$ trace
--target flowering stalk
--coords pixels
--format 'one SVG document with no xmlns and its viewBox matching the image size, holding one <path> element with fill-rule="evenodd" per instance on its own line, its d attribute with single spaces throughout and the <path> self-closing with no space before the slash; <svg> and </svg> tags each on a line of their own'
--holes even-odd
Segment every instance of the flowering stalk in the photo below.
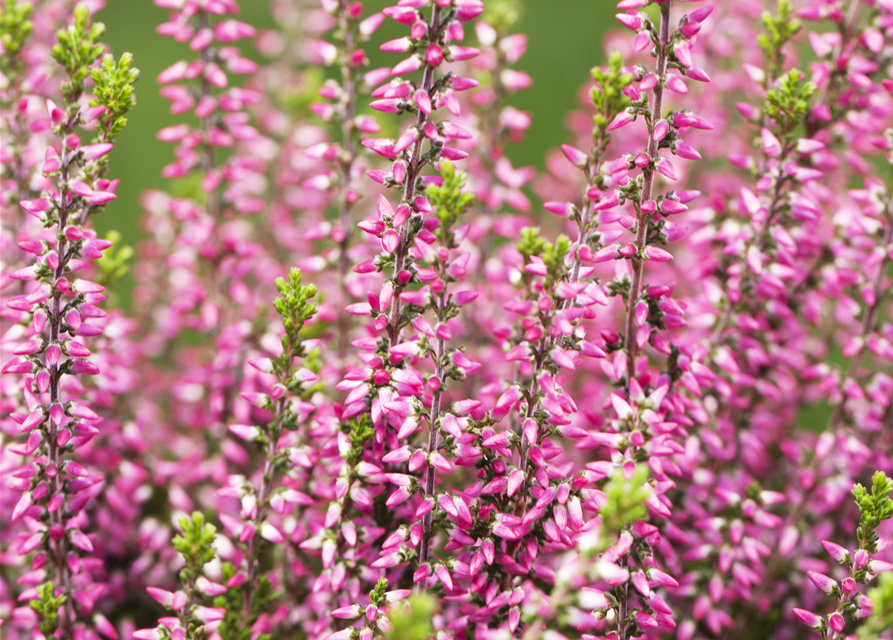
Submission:
<svg viewBox="0 0 893 640">
<path fill-rule="evenodd" d="M 168 178 L 181 178 L 198 168 L 202 174 L 201 187 L 207 198 L 207 213 L 214 220 L 219 220 L 222 213 L 220 187 L 229 172 L 222 169 L 217 158 L 218 150 L 231 147 L 236 140 L 256 139 L 256 132 L 245 126 L 242 118 L 238 114 L 244 104 L 256 100 L 250 92 L 234 89 L 224 92 L 230 82 L 221 67 L 225 66 L 230 73 L 244 74 L 256 71 L 256 63 L 242 57 L 237 48 L 230 46 L 214 47 L 215 42 L 225 45 L 256 34 L 254 28 L 240 21 L 229 19 L 212 24 L 212 16 L 239 13 L 235 0 L 217 0 L 210 4 L 169 0 L 155 0 L 157 6 L 173 9 L 169 22 L 159 25 L 158 32 L 180 41 L 189 41 L 190 50 L 199 52 L 199 58 L 190 62 L 181 60 L 160 73 L 157 79 L 160 84 L 167 85 L 162 91 L 163 96 L 172 101 L 171 113 L 179 114 L 194 108 L 194 114 L 202 124 L 194 132 L 186 125 L 176 125 L 159 131 L 160 140 L 180 143 L 177 153 L 178 160 L 164 168 L 163 175 Z M 243 194 L 238 187 L 223 195 L 243 213 L 257 212 L 260 203 L 248 194 Z M 199 79 L 194 88 L 170 83 Z"/>
<path fill-rule="evenodd" d="M 27 480 L 27 487 L 13 512 L 13 520 L 25 517 L 35 520 L 35 532 L 18 548 L 21 555 L 37 551 L 34 560 L 35 570 L 47 564 L 52 578 L 31 593 L 32 608 L 41 618 L 40 631 L 48 636 L 60 629 L 65 638 L 75 638 L 77 622 L 85 622 L 91 606 L 74 607 L 76 593 L 71 576 L 80 571 L 80 554 L 93 552 L 92 540 L 81 529 L 88 524 L 83 510 L 91 496 L 88 489 L 103 478 L 86 469 L 69 455 L 93 439 L 102 420 L 87 406 L 65 396 L 64 376 L 99 374 L 98 367 L 86 359 L 91 354 L 82 338 L 100 335 L 103 329 L 85 321 L 107 315 L 95 305 L 104 300 L 103 287 L 86 279 L 69 280 L 69 274 L 88 266 L 87 260 L 97 260 L 112 243 L 96 239 L 94 232 L 86 227 L 87 217 L 115 198 L 116 182 L 102 178 L 114 138 L 127 122 L 123 115 L 134 104 L 133 85 L 139 75 L 125 53 L 118 64 L 109 56 L 92 72 L 96 96 L 86 110 L 80 102 L 93 66 L 104 50 L 97 41 L 104 31 L 102 23 L 90 25 L 88 7 L 81 5 L 75 10 L 73 25 L 59 33 L 53 56 L 64 67 L 69 79 L 62 84 L 63 108 L 48 100 L 47 109 L 53 131 L 61 140 L 61 151 L 48 147 L 41 172 L 55 183 L 38 199 L 21 201 L 20 206 L 49 229 L 42 239 L 20 242 L 21 249 L 38 257 L 35 264 L 12 273 L 12 278 L 34 282 L 27 293 L 10 298 L 7 306 L 22 313 L 24 321 L 30 321 L 30 338 L 13 351 L 19 356 L 6 364 L 2 373 L 35 374 L 27 379 L 26 392 L 35 395 L 31 413 L 20 418 L 22 433 L 30 432 L 27 442 L 16 449 L 20 455 L 37 457 L 19 469 L 16 476 Z M 99 125 L 95 143 L 82 146 L 77 131 L 81 125 Z"/>
<path fill-rule="evenodd" d="M 446 344 L 451 335 L 448 322 L 459 314 L 459 306 L 449 291 L 448 283 L 456 281 L 464 272 L 464 266 L 468 258 L 467 252 L 451 258 L 451 253 L 458 249 L 460 234 L 453 228 L 459 217 L 473 204 L 473 195 L 462 192 L 466 176 L 456 171 L 448 160 L 443 160 L 440 165 L 443 181 L 441 186 L 431 185 L 426 190 L 426 195 L 437 211 L 438 226 L 435 235 L 440 246 L 435 248 L 419 239 L 416 244 L 437 275 L 432 285 L 431 306 L 436 323 L 433 328 L 419 317 L 415 325 L 429 339 L 435 340 L 431 355 L 435 370 L 434 376 L 427 378 L 427 384 L 432 390 L 432 399 L 428 417 L 429 430 L 427 447 L 428 461 L 425 471 L 424 498 L 429 499 L 434 495 L 436 466 L 434 457 L 439 456 L 442 402 L 448 379 L 464 377 L 450 358 L 458 353 L 452 350 L 447 351 Z M 425 514 L 423 522 L 424 531 L 419 550 L 419 563 L 421 567 L 429 562 L 434 510 Z"/>
<path fill-rule="evenodd" d="M 729 268 L 728 291 L 729 301 L 713 331 L 712 342 L 718 343 L 739 308 L 753 304 L 754 281 L 763 271 L 764 262 L 772 258 L 773 235 L 779 237 L 777 229 L 782 217 L 793 212 L 795 219 L 807 217 L 813 213 L 814 205 L 796 192 L 798 186 L 823 177 L 822 171 L 798 166 L 797 161 L 809 161 L 810 155 L 825 148 L 822 142 L 797 135 L 812 109 L 816 86 L 802 78 L 799 70 L 793 69 L 785 74 L 781 74 L 784 64 L 784 48 L 801 27 L 801 23 L 793 18 L 790 2 L 782 0 L 774 17 L 767 12 L 762 18 L 766 31 L 759 40 L 768 68 L 766 72 L 756 70 L 751 72 L 764 88 L 766 96 L 761 110 L 746 103 L 738 103 L 738 109 L 747 120 L 761 126 L 761 141 L 763 154 L 755 167 L 752 159 L 733 156 L 732 161 L 742 168 L 750 170 L 756 189 L 769 194 L 761 198 L 749 189 L 742 189 L 742 206 L 752 217 L 753 230 L 746 246 L 738 250 L 738 261 Z"/>
<path fill-rule="evenodd" d="M 262 446 L 264 450 L 263 463 L 259 487 L 245 481 L 241 487 L 231 487 L 239 491 L 245 519 L 239 538 L 246 546 L 244 565 L 246 574 L 243 590 L 242 620 L 227 620 L 226 624 L 234 629 L 250 627 L 262 612 L 254 600 L 261 568 L 258 553 L 259 538 L 278 544 L 285 541 L 283 534 L 276 526 L 267 521 L 267 509 L 272 505 L 275 511 L 284 512 L 286 503 L 276 485 L 277 470 L 285 466 L 289 458 L 290 448 L 279 449 L 280 438 L 288 431 L 295 431 L 315 407 L 301 398 L 305 393 L 301 385 L 316 382 L 318 375 L 307 368 L 295 369 L 295 360 L 308 356 L 300 333 L 316 312 L 315 306 L 309 302 L 316 294 L 315 285 L 301 285 L 301 272 L 297 269 L 291 269 L 288 282 L 280 277 L 275 284 L 281 296 L 275 300 L 274 307 L 282 317 L 284 333 L 281 339 L 282 352 L 274 358 L 251 362 L 252 366 L 275 377 L 276 382 L 269 394 L 245 394 L 252 404 L 272 412 L 273 418 L 266 426 L 230 425 L 229 430 L 239 437 Z M 230 586 L 235 586 L 236 580 L 230 580 Z"/>
<path fill-rule="evenodd" d="M 201 604 L 209 596 L 218 596 L 227 592 L 227 588 L 206 578 L 202 573 L 204 567 L 215 559 L 216 528 L 205 520 L 201 513 L 195 512 L 190 516 L 181 516 L 178 523 L 180 531 L 171 543 L 183 559 L 184 565 L 179 574 L 182 589 L 175 592 L 149 586 L 147 590 L 150 596 L 175 615 L 159 618 L 159 627 L 135 630 L 132 636 L 138 640 L 203 640 L 208 632 L 213 632 L 219 627 L 227 612 L 225 608 L 205 606 Z"/>
<path fill-rule="evenodd" d="M 893 481 L 879 470 L 873 475 L 871 491 L 867 491 L 861 484 L 854 485 L 852 492 L 861 515 L 861 519 L 857 532 L 859 546 L 853 553 L 834 543 L 826 540 L 821 543 L 832 558 L 847 569 L 847 577 L 840 581 L 815 571 L 806 571 L 811 582 L 822 591 L 836 599 L 836 608 L 826 619 L 808 610 L 794 608 L 793 612 L 801 622 L 820 632 L 823 640 L 835 640 L 846 637 L 843 633 L 846 619 L 855 620 L 871 615 L 873 606 L 871 600 L 856 591 L 856 584 L 867 584 L 880 573 L 893 570 L 893 563 L 872 559 L 872 555 L 877 554 L 879 537 L 876 529 L 883 521 L 893 518 L 893 501 L 889 497 L 893 490 Z"/>
<path fill-rule="evenodd" d="M 356 184 L 355 167 L 358 160 L 360 133 L 377 133 L 382 128 L 369 116 L 357 116 L 357 103 L 365 82 L 363 71 L 370 63 L 359 43 L 367 41 L 384 21 L 384 14 L 375 13 L 361 21 L 363 7 L 361 3 L 348 0 L 329 0 L 322 3 L 325 10 L 337 19 L 337 26 L 333 34 L 334 44 L 318 40 L 314 43 L 325 63 L 338 65 L 341 77 L 341 85 L 333 80 L 326 83 L 319 91 L 321 96 L 334 102 L 311 105 L 315 112 L 328 122 L 338 122 L 341 130 L 341 144 L 319 144 L 313 153 L 336 161 L 338 168 L 337 177 L 320 176 L 326 185 L 334 183 L 338 188 L 338 219 L 341 226 L 333 236 L 338 242 L 338 280 L 341 291 L 341 309 L 348 305 L 347 281 L 350 258 L 348 254 L 353 230 L 351 211 L 361 196 L 360 186 Z M 338 316 L 338 352 L 342 363 L 347 355 L 349 324 L 349 317 L 343 313 Z"/>
<path fill-rule="evenodd" d="M 459 109 L 454 92 L 472 88 L 477 82 L 447 74 L 437 78 L 434 73 L 442 63 L 453 58 L 452 48 L 445 48 L 450 40 L 460 40 L 464 34 L 460 23 L 478 15 L 483 9 L 482 3 L 471 0 L 456 5 L 442 0 L 434 4 L 430 17 L 426 19 L 414 8 L 394 7 L 384 13 L 403 24 L 413 25 L 411 36 L 384 43 L 382 50 L 415 54 L 392 68 L 392 75 L 396 76 L 422 69 L 422 81 L 417 87 L 412 83 L 396 81 L 377 90 L 372 96 L 383 98 L 372 103 L 373 108 L 393 113 L 416 112 L 415 125 L 410 127 L 396 140 L 368 139 L 362 143 L 377 154 L 395 161 L 393 170 L 389 176 L 377 173 L 373 176 L 389 187 L 402 191 L 402 203 L 393 214 L 381 219 L 389 229 L 382 233 L 382 247 L 390 257 L 386 261 L 393 264 L 393 293 L 390 297 L 387 314 L 387 329 L 391 343 L 396 345 L 401 330 L 409 319 L 401 317 L 401 294 L 411 276 L 405 264 L 412 241 L 420 229 L 425 199 L 416 200 L 416 189 L 423 184 L 420 171 L 427 165 L 434 166 L 441 156 L 452 161 L 467 157 L 466 153 L 451 149 L 447 146 L 451 139 L 467 135 L 449 122 L 435 123 L 429 118 L 433 111 L 445 106 L 455 114 Z M 430 142 L 430 150 L 422 154 L 423 144 L 427 138 Z M 464 57 L 464 50 L 456 54 Z"/>
<path fill-rule="evenodd" d="M 649 136 L 646 157 L 642 159 L 643 180 L 641 185 L 640 200 L 636 204 L 636 227 L 635 254 L 632 258 L 632 278 L 628 294 L 624 338 L 624 346 L 628 359 L 628 369 L 630 378 L 635 375 L 636 370 L 637 352 L 639 347 L 636 328 L 636 308 L 639 303 L 640 287 L 647 257 L 647 248 L 649 220 L 653 212 L 643 210 L 641 203 L 651 202 L 656 170 L 662 170 L 658 163 L 663 162 L 663 173 L 669 173 L 672 180 L 672 169 L 657 155 L 662 136 L 660 130 L 656 130 L 659 121 L 663 119 L 663 105 L 664 87 L 668 84 L 667 69 L 667 62 L 670 51 L 670 12 L 673 0 L 664 0 L 660 5 L 660 24 L 658 29 L 650 28 L 652 39 L 656 39 L 657 58 L 655 71 L 656 81 L 653 87 L 653 101 L 649 104 L 647 98 L 642 106 L 642 114 L 645 118 L 648 126 Z"/>
</svg>

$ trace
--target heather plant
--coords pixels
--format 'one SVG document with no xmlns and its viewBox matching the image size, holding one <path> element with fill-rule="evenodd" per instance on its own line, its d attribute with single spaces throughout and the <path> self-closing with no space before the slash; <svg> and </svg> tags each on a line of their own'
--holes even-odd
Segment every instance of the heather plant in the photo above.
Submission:
<svg viewBox="0 0 893 640">
<path fill-rule="evenodd" d="M 11 638 L 404 640 L 810 638 L 891 639 L 893 436 L 893 206 L 890 165 L 893 142 L 893 6 L 885 0 L 755 1 L 710 4 L 677 0 L 620 0 L 603 59 L 576 93 L 580 102 L 541 171 L 513 163 L 532 116 L 513 106 L 515 92 L 536 89 L 522 65 L 530 36 L 516 32 L 523 1 L 403 0 L 374 14 L 347 0 L 274 0 L 275 29 L 262 31 L 238 19 L 234 0 L 155 0 L 169 15 L 156 30 L 192 51 L 156 78 L 180 121 L 157 134 L 177 147 L 163 174 L 170 184 L 143 197 L 145 239 L 133 250 L 97 236 L 90 221 L 116 194 L 107 159 L 135 104 L 132 58 L 107 54 L 84 6 L 8 0 L 2 6 L 3 330 L 0 617 Z M 116 310 L 121 279 L 130 268 L 136 281 L 132 306 Z M 367 44 L 401 56 L 389 67 L 371 68 Z M 406 31 L 383 43 L 379 28 Z M 266 59 L 258 65 L 244 51 L 250 45 Z"/>
<path fill-rule="evenodd" d="M 97 305 L 105 298 L 102 285 L 70 274 L 86 268 L 113 244 L 98 238 L 88 224 L 89 215 L 101 212 L 105 204 L 115 198 L 116 181 L 104 178 L 114 140 L 126 123 L 125 113 L 134 105 L 133 86 L 139 75 L 127 53 L 116 62 L 110 54 L 100 59 L 104 47 L 98 42 L 105 26 L 89 22 L 89 10 L 83 4 L 74 10 L 72 25 L 59 31 L 51 55 L 64 68 L 67 79 L 61 84 L 62 107 L 47 99 L 48 124 L 58 142 L 47 146 L 41 170 L 41 197 L 19 202 L 21 208 L 40 222 L 43 229 L 19 236 L 18 247 L 35 258 L 31 265 L 13 271 L 9 277 L 26 283 L 24 293 L 8 298 L 7 307 L 17 312 L 17 324 L 10 331 L 19 344 L 11 350 L 17 357 L 4 364 L 3 373 L 21 375 L 17 398 L 18 411 L 10 416 L 26 439 L 11 451 L 25 460 L 13 473 L 15 481 L 8 486 L 22 492 L 9 521 L 25 523 L 13 552 L 31 559 L 33 587 L 20 598 L 29 604 L 41 634 L 49 636 L 59 631 L 69 637 L 92 626 L 107 634 L 110 623 L 93 609 L 102 584 L 91 585 L 94 576 L 101 579 L 102 557 L 94 557 L 86 506 L 103 477 L 81 464 L 76 453 L 99 434 L 103 419 L 83 400 L 84 384 L 71 382 L 71 377 L 100 374 L 85 340 L 102 334 L 103 327 L 87 320 L 107 317 Z M 28 14 L 9 2 L 5 19 L 21 19 Z M 91 144 L 81 145 L 80 127 L 90 127 L 96 134 Z M 86 105 L 86 82 L 92 75 L 94 98 Z M 31 31 L 21 26 L 7 34 L 11 38 Z M 7 40 L 5 46 L 21 47 L 22 41 Z"/>
</svg>

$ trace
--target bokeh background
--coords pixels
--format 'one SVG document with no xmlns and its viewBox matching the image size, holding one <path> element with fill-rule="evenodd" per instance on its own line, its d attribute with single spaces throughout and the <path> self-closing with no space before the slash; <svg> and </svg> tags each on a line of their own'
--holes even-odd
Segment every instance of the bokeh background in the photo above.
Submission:
<svg viewBox="0 0 893 640">
<path fill-rule="evenodd" d="M 118 197 L 95 222 L 101 234 L 113 229 L 122 233 L 124 243 L 133 245 L 139 241 L 140 193 L 149 188 L 170 188 L 160 174 L 162 167 L 173 160 L 173 146 L 155 140 L 155 131 L 183 120 L 168 113 L 169 101 L 160 97 L 155 79 L 159 72 L 180 59 L 194 56 L 187 46 L 155 33 L 155 26 L 166 19 L 167 11 L 154 6 L 151 0 L 107 0 L 107 6 L 95 17 L 108 26 L 104 39 L 116 55 L 131 51 L 142 76 L 137 85 L 137 105 L 129 115 L 129 125 L 120 137 L 113 159 L 110 174 L 121 179 Z M 546 151 L 566 141 L 568 136 L 564 121 L 566 113 L 574 107 L 579 89 L 588 80 L 590 68 L 605 61 L 601 46 L 602 33 L 613 23 L 614 3 L 607 0 L 520 0 L 521 17 L 516 31 L 529 34 L 528 52 L 515 67 L 529 73 L 535 82 L 533 88 L 517 93 L 510 102 L 516 107 L 533 113 L 533 124 L 523 143 L 511 146 L 507 153 L 515 166 L 532 165 L 542 168 Z M 395 55 L 379 52 L 374 44 L 404 35 L 405 28 L 388 19 L 367 47 L 373 68 L 395 64 Z M 240 0 L 242 14 L 238 17 L 260 29 L 275 28 L 268 0 Z M 367 14 L 394 3 L 383 0 L 364 1 Z M 126 280 L 120 284 L 126 306 L 130 285 Z M 252 54 L 250 45 L 242 49 L 260 63 L 264 59 Z M 469 28 L 466 39 L 475 37 Z"/>
</svg>

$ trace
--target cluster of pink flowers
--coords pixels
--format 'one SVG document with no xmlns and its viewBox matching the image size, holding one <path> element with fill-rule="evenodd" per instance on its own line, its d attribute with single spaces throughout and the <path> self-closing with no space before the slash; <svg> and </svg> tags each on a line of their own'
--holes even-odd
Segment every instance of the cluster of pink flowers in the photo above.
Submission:
<svg viewBox="0 0 893 640">
<path fill-rule="evenodd" d="M 89 6 L 10 0 L 3 6 L 2 291 L 0 618 L 8 638 L 418 640 L 709 638 L 893 638 L 893 480 L 893 78 L 893 4 L 887 0 L 750 1 L 623 0 L 605 41 L 608 64 L 594 69 L 567 121 L 571 138 L 546 157 L 546 171 L 513 165 L 511 143 L 522 142 L 532 116 L 512 105 L 513 95 L 534 85 L 521 67 L 529 36 L 513 32 L 518 8 L 501 0 L 402 0 L 376 14 L 349 0 L 276 0 L 271 7 L 280 29 L 260 32 L 238 18 L 237 0 L 154 0 L 170 14 L 156 31 L 189 47 L 191 58 L 172 62 L 156 79 L 180 122 L 157 133 L 176 148 L 163 173 L 172 188 L 144 193 L 143 238 L 135 252 L 133 306 L 119 309 L 114 295 L 128 252 L 97 236 L 90 219 L 115 197 L 114 141 L 135 98 L 130 55 L 107 56 Z M 367 43 L 395 56 L 391 66 L 370 70 Z M 375 40 L 387 20 L 405 31 L 396 40 Z"/>
</svg>

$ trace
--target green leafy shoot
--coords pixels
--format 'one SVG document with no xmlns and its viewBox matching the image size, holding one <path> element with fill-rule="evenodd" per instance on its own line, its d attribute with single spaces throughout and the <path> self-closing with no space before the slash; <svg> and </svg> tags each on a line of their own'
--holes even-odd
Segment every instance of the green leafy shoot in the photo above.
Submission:
<svg viewBox="0 0 893 640">
<path fill-rule="evenodd" d="M 402 608 L 395 607 L 388 619 L 393 626 L 393 630 L 388 633 L 387 637 L 393 640 L 426 640 L 434 635 L 432 620 L 437 610 L 436 601 L 426 593 L 418 593 L 411 596 Z"/>
<path fill-rule="evenodd" d="M 561 234 L 556 239 L 554 244 L 547 242 L 544 247 L 542 257 L 548 271 L 548 276 L 546 280 L 546 286 L 551 287 L 552 283 L 563 278 L 567 269 L 567 265 L 566 260 L 571 251 L 572 243 L 568 236 Z"/>
<path fill-rule="evenodd" d="M 204 565 L 213 560 L 217 553 L 213 545 L 216 540 L 216 526 L 206 522 L 203 515 L 199 512 L 194 512 L 191 517 L 184 516 L 179 519 L 179 526 L 181 531 L 172 541 L 174 547 L 181 555 L 185 562 L 185 566 L 180 573 L 180 578 L 183 585 L 190 589 L 200 575 Z"/>
<path fill-rule="evenodd" d="M 802 74 L 799 70 L 795 69 L 782 76 L 779 80 L 777 88 L 771 89 L 767 92 L 765 114 L 777 122 L 775 129 L 786 145 L 794 135 L 797 128 L 804 120 L 812 108 L 817 89 L 815 84 L 804 79 Z"/>
<path fill-rule="evenodd" d="M 889 497 L 893 490 L 893 480 L 886 476 L 885 472 L 879 471 L 874 474 L 870 492 L 858 483 L 853 486 L 852 493 L 861 514 L 860 522 L 857 532 L 859 547 L 873 554 L 877 552 L 878 535 L 876 529 L 882 521 L 893 518 L 893 500 Z"/>
<path fill-rule="evenodd" d="M 521 3 L 517 0 L 492 0 L 486 3 L 486 9 L 481 19 L 491 25 L 497 33 L 501 36 L 507 35 L 512 28 L 520 19 L 523 12 Z"/>
<path fill-rule="evenodd" d="M 95 84 L 93 91 L 95 97 L 90 102 L 90 106 L 103 106 L 106 110 L 99 119 L 100 133 L 97 139 L 110 143 L 123 129 L 127 123 L 125 115 L 136 103 L 134 84 L 139 78 L 139 70 L 132 66 L 133 54 L 124 52 L 116 64 L 113 56 L 109 54 L 104 56 L 101 65 L 92 71 L 92 77 Z"/>
<path fill-rule="evenodd" d="M 441 186 L 429 185 L 424 193 L 432 205 L 436 207 L 439 224 L 437 231 L 438 240 L 446 247 L 451 248 L 455 247 L 452 234 L 452 228 L 460 216 L 470 208 L 474 201 L 474 195 L 462 192 L 466 179 L 466 173 L 456 170 L 452 162 L 444 159 L 441 163 L 441 171 L 443 182 Z"/>
<path fill-rule="evenodd" d="M 128 245 L 120 245 L 121 235 L 118 231 L 112 230 L 106 235 L 106 239 L 115 244 L 104 251 L 102 256 L 94 262 L 99 271 L 99 275 L 94 279 L 108 289 L 112 287 L 128 274 L 129 268 L 128 261 L 135 255 L 132 247 Z"/>
<path fill-rule="evenodd" d="M 591 74 L 598 86 L 593 88 L 590 92 L 590 97 L 596 109 L 596 113 L 593 117 L 597 130 L 594 134 L 594 138 L 604 137 L 607 132 L 607 127 L 617 114 L 624 110 L 630 103 L 629 99 L 623 92 L 624 87 L 632 83 L 633 75 L 622 72 L 622 55 L 617 51 L 611 53 L 608 62 L 608 66 L 604 69 L 597 67 L 592 69 Z"/>
<path fill-rule="evenodd" d="M 351 468 L 357 465 L 360 461 L 366 449 L 366 444 L 373 438 L 375 430 L 371 418 L 368 414 L 361 414 L 355 418 L 351 419 L 345 428 L 350 429 L 347 433 L 351 447 L 341 455 Z"/>
<path fill-rule="evenodd" d="M 218 628 L 217 632 L 223 640 L 271 640 L 273 636 L 268 633 L 256 635 L 252 628 L 254 622 L 267 611 L 269 607 L 276 599 L 276 594 L 270 581 L 266 576 L 260 576 L 252 591 L 251 600 L 251 610 L 247 625 L 243 618 L 243 608 L 245 593 L 250 583 L 245 582 L 237 587 L 230 587 L 226 593 L 215 597 L 213 603 L 214 607 L 226 609 L 226 613 Z M 222 583 L 226 583 L 239 572 L 231 563 L 227 562 L 222 564 Z"/>
<path fill-rule="evenodd" d="M 32 22 L 28 19 L 32 10 L 32 5 L 18 2 L 18 0 L 6 0 L 0 10 L 0 41 L 3 47 L 3 54 L 0 58 L 4 73 L 18 63 L 17 55 L 24 45 L 33 28 Z"/>
<path fill-rule="evenodd" d="M 557 237 L 554 244 L 547 241 L 539 235 L 539 228 L 531 227 L 526 227 L 521 230 L 521 240 L 515 245 L 524 258 L 525 264 L 532 262 L 531 257 L 540 258 L 546 266 L 547 272 L 544 285 L 547 289 L 566 275 L 567 269 L 567 257 L 571 250 L 572 244 L 569 238 L 563 234 Z M 527 278 L 529 274 L 525 273 L 523 277 Z"/>
<path fill-rule="evenodd" d="M 758 36 L 758 43 L 768 63 L 769 71 L 765 86 L 769 86 L 780 73 L 784 65 L 784 55 L 782 49 L 800 29 L 802 25 L 793 15 L 793 8 L 789 0 L 779 0 L 777 12 L 774 16 L 767 11 L 762 14 L 761 18 L 766 31 Z"/>
<path fill-rule="evenodd" d="M 386 605 L 386 601 L 385 594 L 388 589 L 388 582 L 387 578 L 379 578 L 376 585 L 370 593 L 370 603 L 380 607 Z"/>
<path fill-rule="evenodd" d="M 518 250 L 524 258 L 525 263 L 530 262 L 531 255 L 539 257 L 545 248 L 546 242 L 539 234 L 539 228 L 533 227 L 524 227 L 521 231 L 521 238 L 516 246 Z"/>
<path fill-rule="evenodd" d="M 313 285 L 303 285 L 301 271 L 297 268 L 292 268 L 289 273 L 289 279 L 278 278 L 275 283 L 280 295 L 274 302 L 274 307 L 281 316 L 285 333 L 281 339 L 282 353 L 273 359 L 273 373 L 282 379 L 290 376 L 294 358 L 306 356 L 301 335 L 301 331 L 305 323 L 309 321 L 317 311 L 316 306 L 309 301 L 317 295 L 317 287 Z"/>
<path fill-rule="evenodd" d="M 62 595 L 55 597 L 55 585 L 51 582 L 46 582 L 38 587 L 38 597 L 30 602 L 30 607 L 41 619 L 39 626 L 40 632 L 46 637 L 50 637 L 54 635 L 59 625 L 59 611 L 66 600 L 66 596 Z"/>
<path fill-rule="evenodd" d="M 53 58 L 64 67 L 69 77 L 68 81 L 62 84 L 62 90 L 68 102 L 75 102 L 83 92 L 85 79 L 91 74 L 90 67 L 102 54 L 105 48 L 97 41 L 105 31 L 104 23 L 97 23 L 89 24 L 89 10 L 86 5 L 78 5 L 74 12 L 74 23 L 66 29 L 61 29 L 57 34 L 58 43 L 52 49 Z"/>
<path fill-rule="evenodd" d="M 607 502 L 600 513 L 603 521 L 602 531 L 604 535 L 615 536 L 627 525 L 642 519 L 646 514 L 645 502 L 650 494 L 647 484 L 649 477 L 648 466 L 640 464 L 635 469 L 630 479 L 626 480 L 622 472 L 617 469 L 604 489 L 607 496 Z"/>
</svg>

